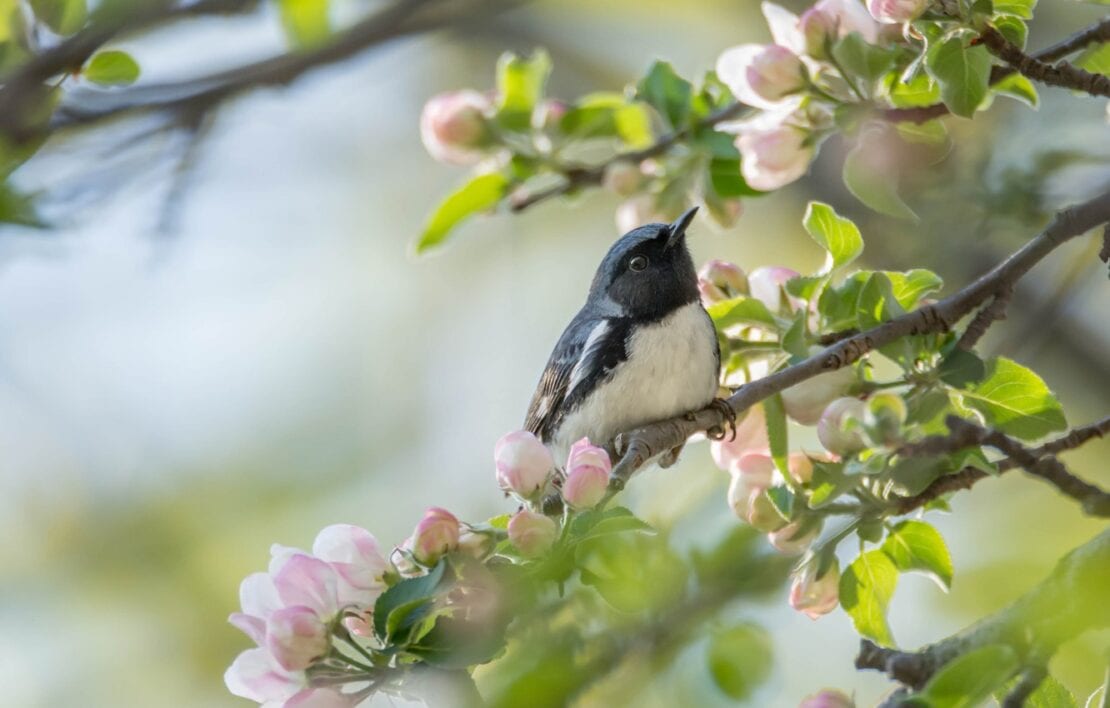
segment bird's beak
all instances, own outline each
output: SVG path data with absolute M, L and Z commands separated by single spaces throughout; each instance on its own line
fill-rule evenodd
M 693 219 L 698 210 L 697 205 L 687 210 L 670 225 L 668 229 L 668 236 L 665 249 L 669 249 L 681 241 L 685 234 L 687 228 Z

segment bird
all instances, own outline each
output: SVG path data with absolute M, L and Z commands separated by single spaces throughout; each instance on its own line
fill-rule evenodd
M 695 268 L 686 241 L 686 232 L 698 208 L 692 207 L 671 223 L 651 223 L 633 229 L 615 242 L 603 258 L 593 278 L 585 304 L 571 320 L 554 347 L 529 406 L 524 424 L 551 452 L 556 461 L 564 460 L 572 444 L 583 437 L 614 452 L 611 443 L 617 435 L 648 423 L 690 413 L 718 401 L 720 349 L 714 324 L 700 301 Z M 676 459 L 681 447 L 674 449 L 668 464 Z

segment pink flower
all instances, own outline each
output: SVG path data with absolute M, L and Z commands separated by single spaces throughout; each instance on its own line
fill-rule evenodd
M 262 648 L 253 648 L 239 654 L 225 673 L 224 678 L 228 690 L 235 695 L 264 704 L 276 706 L 293 697 L 306 686 L 306 679 L 303 672 L 288 671 L 280 666 L 270 652 Z
M 714 259 L 706 262 L 698 273 L 698 285 L 703 304 L 710 304 L 728 299 L 735 296 L 748 293 L 748 282 L 743 270 L 733 263 L 721 260 Z
M 607 452 L 602 448 L 592 445 L 587 438 L 582 438 L 573 444 L 569 452 L 566 469 L 566 478 L 562 490 L 563 497 L 572 507 L 580 509 L 593 508 L 604 496 L 608 487 L 609 477 L 612 466 Z
M 748 409 L 747 413 L 738 421 L 736 426 L 735 437 L 727 436 L 722 440 L 712 442 L 710 446 L 711 455 L 718 468 L 725 471 L 731 471 L 736 461 L 749 452 L 762 451 L 767 449 L 769 445 L 767 434 L 765 415 L 761 404 L 757 404 Z
M 817 7 L 811 7 L 802 14 L 798 22 L 798 28 L 802 36 L 805 53 L 817 59 L 822 59 L 826 57 L 828 45 L 832 43 L 837 36 L 837 19 L 829 13 Z
M 744 478 L 749 487 L 765 489 L 773 485 L 776 469 L 774 461 L 768 454 L 758 453 L 748 453 L 736 460 L 732 469 L 733 474 Z
M 334 569 L 326 562 L 305 554 L 297 553 L 284 562 L 273 576 L 274 585 L 283 607 L 300 606 L 308 608 L 323 618 L 334 617 L 339 611 L 338 594 L 338 578 Z
M 781 553 L 788 555 L 799 555 L 809 548 L 820 533 L 822 526 L 821 521 L 817 520 L 800 519 L 790 523 L 780 529 L 769 534 L 768 538 L 772 546 Z
M 229 618 L 230 623 L 241 630 L 260 646 L 264 643 L 266 619 L 271 613 L 281 608 L 282 604 L 270 574 L 258 572 L 247 576 L 240 585 L 240 594 L 241 612 L 233 613 Z
M 430 566 L 435 564 L 441 556 L 456 548 L 459 542 L 460 530 L 458 519 L 447 510 L 437 507 L 431 507 L 426 512 L 414 531 L 412 538 L 414 558 L 423 565 Z
M 503 490 L 514 493 L 525 499 L 532 499 L 541 494 L 555 465 L 550 452 L 533 434 L 527 431 L 519 430 L 507 434 L 498 440 L 494 449 L 494 458 L 498 483 Z
M 811 481 L 813 473 L 813 463 L 807 454 L 798 452 L 800 453 L 791 453 L 788 457 L 787 465 L 790 476 L 798 485 L 806 485 Z
M 306 669 L 313 661 L 326 653 L 329 645 L 328 628 L 314 610 L 303 606 L 293 606 L 284 608 L 273 613 L 268 617 L 266 625 L 266 646 L 280 666 L 286 670 L 293 671 Z
M 872 17 L 879 22 L 887 24 L 899 24 L 911 21 L 918 18 L 925 11 L 929 0 L 869 0 L 868 9 Z
M 746 44 L 727 49 L 719 56 L 716 67 L 719 78 L 728 86 L 738 100 L 754 107 L 771 109 L 782 107 L 785 99 L 790 99 L 789 104 L 792 108 L 798 104 L 797 96 L 806 86 L 806 69 L 798 56 L 788 48 L 777 44 L 762 45 Z
M 464 530 L 460 535 L 458 546 L 459 550 L 468 556 L 478 559 L 482 559 L 492 551 L 494 544 L 494 538 L 491 534 L 470 530 Z
M 538 557 L 550 549 L 554 543 L 558 530 L 554 521 L 545 515 L 525 509 L 519 511 L 511 517 L 507 529 L 509 540 L 523 556 L 530 558 Z
M 766 489 L 752 488 L 747 505 L 748 512 L 747 521 L 752 527 L 762 532 L 772 532 L 780 529 L 786 525 L 787 521 L 780 512 L 768 494 Z
M 848 696 L 839 690 L 833 689 L 824 689 L 818 693 L 807 697 L 799 704 L 798 708 L 855 708 L 855 702 Z
M 440 94 L 431 98 L 424 107 L 420 122 L 421 138 L 426 148 L 434 159 L 452 164 L 467 165 L 477 163 L 483 156 L 482 148 L 489 144 L 489 134 L 485 115 L 492 110 L 492 104 L 487 96 L 472 90 L 460 90 Z
M 736 145 L 742 156 L 741 171 L 748 184 L 755 189 L 766 191 L 778 189 L 799 179 L 805 174 L 816 153 L 815 146 L 811 143 L 809 134 L 800 128 L 785 124 L 773 125 L 771 120 L 764 118 L 740 124 Z
M 864 448 L 865 444 L 858 428 L 848 430 L 847 425 L 850 420 L 860 421 L 863 417 L 865 406 L 863 402 L 855 398 L 843 397 L 834 400 L 825 408 L 817 424 L 817 435 L 822 445 L 831 453 L 841 456 L 849 455 Z
M 844 396 L 856 381 L 856 375 L 852 367 L 843 367 L 832 372 L 825 373 L 797 384 L 783 391 L 781 395 L 786 412 L 792 419 L 804 425 L 813 425 L 817 423 L 828 404 L 838 397 Z
M 788 281 L 799 276 L 798 272 L 788 268 L 773 266 L 765 266 L 754 269 L 749 276 L 749 285 L 752 296 L 763 303 L 771 313 L 779 313 L 785 304 L 791 312 L 804 305 L 804 301 L 785 294 L 784 287 Z
M 309 688 L 301 691 L 284 703 L 283 708 L 351 708 L 352 701 L 335 690 L 324 688 Z
M 804 613 L 813 620 L 835 609 L 839 601 L 838 591 L 840 572 L 835 560 L 822 576 L 817 577 L 817 568 L 819 563 L 816 559 L 806 565 L 802 571 L 795 575 L 791 588 L 789 599 L 791 607 Z
M 879 31 L 879 26 L 871 16 L 860 0 L 819 0 L 813 7 L 835 18 L 837 23 L 839 36 L 843 37 L 853 32 L 859 33 L 866 42 L 871 43 L 877 42 Z
M 362 527 L 346 524 L 335 524 L 320 530 L 311 548 L 316 557 L 329 563 L 338 575 L 338 601 L 341 606 L 352 605 L 366 606 L 372 604 L 385 588 L 384 575 L 389 565 L 380 552 L 376 538 Z

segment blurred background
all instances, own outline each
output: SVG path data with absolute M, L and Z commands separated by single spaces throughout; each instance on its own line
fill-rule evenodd
M 222 671 L 250 641 L 226 623 L 242 576 L 265 567 L 271 542 L 307 547 L 318 529 L 335 521 L 363 525 L 388 546 L 405 538 L 427 505 L 443 505 L 467 520 L 508 511 L 493 481 L 492 442 L 519 424 L 540 371 L 561 329 L 583 300 L 594 267 L 615 237 L 615 197 L 601 192 L 467 223 L 444 250 L 417 260 L 410 247 L 430 209 L 464 174 L 432 161 L 421 147 L 417 122 L 423 101 L 443 89 L 490 87 L 499 53 L 546 47 L 556 65 L 548 94 L 567 97 L 632 83 L 656 57 L 671 60 L 683 75 L 698 76 L 730 45 L 768 39 L 756 1 L 700 2 L 545 0 L 444 30 L 403 38 L 302 76 L 290 86 L 251 91 L 221 106 L 196 142 L 178 130 L 149 130 L 142 117 L 54 139 L 13 177 L 20 189 L 42 193 L 41 212 L 56 228 L 0 230 L 0 681 L 9 706 L 246 706 L 223 688 Z M 906 176 L 903 190 L 923 220 L 915 225 L 872 215 L 846 194 L 838 175 L 845 146 L 831 141 L 807 178 L 768 198 L 749 200 L 736 228 L 692 227 L 695 259 L 726 258 L 748 268 L 768 264 L 814 269 L 822 255 L 799 226 L 806 200 L 818 197 L 858 220 L 866 238 L 866 267 L 931 267 L 956 287 L 1032 236 L 1054 208 L 1102 190 L 1110 180 L 1110 139 L 1105 102 L 1046 89 L 1038 112 L 1004 99 L 974 122 L 948 119 L 956 146 L 944 161 Z M 1041 578 L 1058 556 L 1100 529 L 1049 488 L 1014 473 L 955 497 L 953 515 L 932 514 L 952 549 L 957 575 L 948 595 L 921 576 L 903 578 L 894 599 L 891 624 L 900 644 L 910 648 L 939 638 L 1010 601 Z M 1065 247 L 1028 277 L 985 347 L 1034 367 L 1059 395 L 1074 425 L 1105 415 L 1110 393 L 1110 285 L 1093 236 Z M 842 612 L 813 622 L 787 608 L 786 588 L 768 600 L 734 609 L 771 629 L 777 661 L 772 679 L 751 703 L 787 707 L 825 685 L 854 691 L 864 705 L 887 690 L 886 680 L 852 668 L 858 638 Z M 277 13 L 265 5 L 246 17 L 195 19 L 121 43 L 144 67 L 140 84 L 172 80 L 285 49 Z M 700 531 L 733 524 L 723 495 L 727 482 L 701 444 L 690 446 L 678 468 L 648 472 L 632 487 L 629 503 L 689 547 L 701 544 Z M 629 694 L 641 705 L 725 705 L 694 645 L 671 669 Z M 1053 662 L 1054 672 L 1082 698 L 1102 682 L 1107 635 L 1072 642 Z M 1101 17 L 1100 8 L 1073 2 L 1042 2 L 1029 44 L 1040 48 Z M 1065 458 L 1079 474 L 1107 484 L 1110 441 L 1097 441 Z M 341 23 L 374 8 L 368 1 L 350 0 L 333 8 Z M 679 517 L 701 508 L 698 527 L 683 530 Z

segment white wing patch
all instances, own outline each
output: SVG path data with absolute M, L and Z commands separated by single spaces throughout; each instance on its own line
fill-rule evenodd
M 602 320 L 592 329 L 584 345 L 580 356 L 572 370 L 564 401 L 570 399 L 577 385 L 581 383 L 590 372 L 593 361 L 606 333 L 610 330 L 608 320 Z

